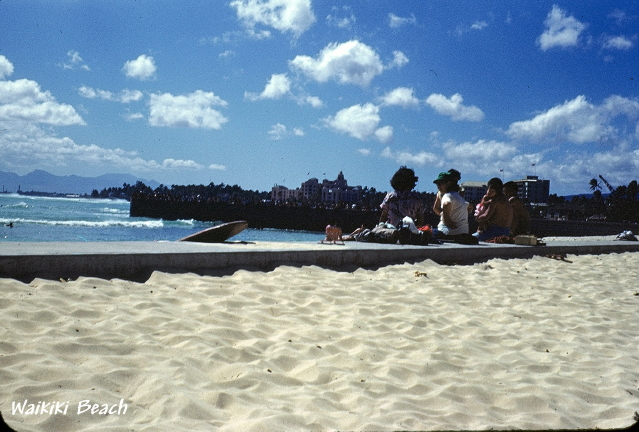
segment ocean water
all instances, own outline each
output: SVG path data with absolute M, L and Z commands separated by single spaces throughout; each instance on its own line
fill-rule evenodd
M 82 241 L 92 242 L 99 241 L 165 241 L 176 240 L 218 224 L 191 220 L 166 221 L 159 219 L 129 217 L 129 202 L 125 200 L 45 197 L 0 193 L 0 242 L 59 242 Z M 231 239 L 233 241 L 278 241 L 285 242 L 318 241 L 323 238 L 323 233 L 269 229 L 258 230 L 249 228 Z

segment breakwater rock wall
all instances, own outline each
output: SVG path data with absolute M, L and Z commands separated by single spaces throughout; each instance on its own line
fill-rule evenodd
M 182 201 L 157 199 L 145 196 L 138 197 L 133 196 L 130 205 L 130 217 L 145 217 L 169 220 L 191 220 L 228 222 L 238 220 L 246 220 L 251 228 L 270 228 L 313 231 L 323 232 L 328 222 L 334 219 L 346 234 L 363 225 L 373 227 L 379 220 L 380 214 L 379 210 L 337 209 L 279 206 L 263 204 L 232 204 L 221 202 Z M 592 236 L 615 235 L 627 230 L 639 235 L 639 225 L 632 223 L 617 223 L 586 221 L 575 221 L 540 219 L 531 219 L 532 233 L 539 237 L 552 236 Z M 437 225 L 439 217 L 433 214 L 426 214 L 426 223 L 433 226 Z M 476 224 L 471 220 L 471 231 L 476 229 Z
M 292 207 L 256 204 L 232 204 L 221 202 L 178 201 L 164 200 L 157 200 L 146 198 L 132 198 L 130 206 L 130 217 L 145 217 L 169 220 L 180 220 L 219 221 L 226 222 L 240 220 L 246 220 L 251 228 L 271 228 L 297 230 L 318 231 L 323 232 L 329 221 L 335 220 L 345 233 L 350 232 L 364 224 L 373 227 L 378 221 L 381 214 L 377 210 L 335 209 L 300 207 Z

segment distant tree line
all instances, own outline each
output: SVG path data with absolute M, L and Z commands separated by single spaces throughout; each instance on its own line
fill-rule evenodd
M 639 187 L 636 180 L 631 181 L 627 186 L 623 185 L 613 189 L 608 183 L 604 182 L 611 192 L 607 194 L 602 193 L 601 183 L 593 178 L 589 183 L 592 196 L 576 195 L 569 199 L 555 194 L 550 195 L 548 205 L 542 208 L 529 209 L 533 217 L 555 216 L 573 220 L 595 220 L 616 222 L 621 221 L 639 222 Z M 143 195 L 149 199 L 173 201 L 204 201 L 225 202 L 241 204 L 267 204 L 297 206 L 319 206 L 320 197 L 310 200 L 281 203 L 270 203 L 271 196 L 270 192 L 254 190 L 245 190 L 237 185 L 218 184 L 200 185 L 174 185 L 170 187 L 161 185 L 154 189 L 139 181 L 134 185 L 124 183 L 122 187 L 110 187 L 99 191 L 94 189 L 91 198 L 116 198 L 130 200 L 134 194 Z M 363 187 L 361 197 L 356 207 L 366 209 L 378 209 L 386 194 L 373 188 Z M 435 193 L 421 192 L 420 195 L 427 209 L 431 209 L 435 198 Z M 336 207 L 344 207 L 345 203 L 338 203 Z
M 92 192 L 91 197 L 96 198 L 117 198 L 130 200 L 134 194 L 142 194 L 160 199 L 173 200 L 199 200 L 203 201 L 210 200 L 216 201 L 251 202 L 265 200 L 270 198 L 270 192 L 263 192 L 243 189 L 237 185 L 227 185 L 223 183 L 216 185 L 213 182 L 208 185 L 173 185 L 169 187 L 162 184 L 154 189 L 146 185 L 139 180 L 135 185 L 124 183 L 122 187 L 114 187 L 106 188 L 98 192 L 95 188 Z
M 548 211 L 563 216 L 571 220 L 592 220 L 616 222 L 624 221 L 639 222 L 639 187 L 636 180 L 631 181 L 627 186 L 623 185 L 614 188 L 602 178 L 610 192 L 609 194 L 602 193 L 601 183 L 596 179 L 592 179 L 589 184 L 592 196 L 577 195 L 568 200 L 564 197 L 558 197 L 555 193 L 549 197 Z
M 254 190 L 245 190 L 237 185 L 216 184 L 212 183 L 208 185 L 174 185 L 170 187 L 161 185 L 154 189 L 139 181 L 134 185 L 124 183 L 122 187 L 111 187 L 100 190 L 94 189 L 91 194 L 91 198 L 114 198 L 130 200 L 133 195 L 144 196 L 149 199 L 173 201 L 206 201 L 239 203 L 244 204 L 255 203 L 294 206 L 316 206 L 321 205 L 321 196 L 311 199 L 299 201 L 293 200 L 282 203 L 270 203 L 271 196 L 270 192 Z M 363 187 L 360 201 L 354 204 L 359 208 L 378 209 L 387 193 L 378 191 L 373 187 Z M 429 208 L 433 206 L 435 193 L 420 192 L 421 197 Z M 336 207 L 344 207 L 345 203 L 338 203 Z
M 94 188 L 90 196 L 93 198 L 114 198 L 125 199 L 129 200 L 132 195 L 137 192 L 142 193 L 153 193 L 153 189 L 151 187 L 147 186 L 141 181 L 137 181 L 136 185 L 131 185 L 125 182 L 122 187 L 113 187 L 105 188 L 100 191 Z

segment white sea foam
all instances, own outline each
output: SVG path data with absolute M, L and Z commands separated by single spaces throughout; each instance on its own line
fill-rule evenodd
M 100 214 L 101 213 L 114 214 L 129 216 L 129 209 L 127 208 L 112 208 L 107 207 L 99 209 Z
M 174 221 L 174 222 L 191 226 L 195 225 L 197 223 L 202 223 L 193 219 L 188 220 L 180 219 L 181 220 Z
M 22 219 L 20 218 L 16 219 L 0 218 L 0 223 L 6 224 L 11 222 L 15 225 L 24 224 L 35 224 L 53 226 L 71 226 L 88 227 L 103 228 L 114 227 L 137 228 L 160 228 L 164 227 L 164 222 L 161 220 L 109 220 L 99 221 L 77 220 L 62 220 Z
M 51 196 L 29 195 L 18 194 L 14 193 L 6 194 L 4 195 L 8 198 L 20 198 L 25 200 L 36 201 L 40 200 L 45 201 L 59 201 L 76 202 L 97 204 L 98 203 L 124 204 L 128 204 L 128 200 L 113 198 L 94 198 L 72 197 L 57 197 Z

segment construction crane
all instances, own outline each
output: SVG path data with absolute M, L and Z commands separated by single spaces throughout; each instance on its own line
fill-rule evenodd
M 601 175 L 599 175 L 599 177 L 604 183 L 610 191 L 612 194 L 614 191 L 614 189 L 606 179 Z

